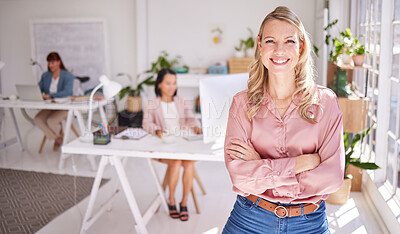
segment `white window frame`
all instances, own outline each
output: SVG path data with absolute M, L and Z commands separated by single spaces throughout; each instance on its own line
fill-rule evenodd
M 390 106 L 392 71 L 392 58 L 394 7 L 394 0 L 381 0 L 382 6 L 380 30 L 381 34 L 380 36 L 379 61 L 379 69 L 375 70 L 377 61 L 375 56 L 371 73 L 376 74 L 378 81 L 378 87 L 377 91 L 379 95 L 377 105 L 377 112 L 376 119 L 377 123 L 376 136 L 375 161 L 382 169 L 371 171 L 363 182 L 363 192 L 366 196 L 367 200 L 373 204 L 378 212 L 387 229 L 394 232 L 400 230 L 400 222 L 395 218 L 400 216 L 400 204 L 398 196 L 393 196 L 396 192 L 393 186 L 389 186 L 387 179 L 388 147 L 389 133 L 396 138 L 396 145 L 400 143 L 399 131 L 400 121 L 400 103 L 398 103 L 396 126 L 396 133 L 389 132 Z M 360 10 L 360 1 L 364 1 L 364 4 L 370 5 L 370 3 L 375 2 L 375 11 L 377 7 L 378 0 L 371 0 L 367 1 L 361 0 L 355 0 L 357 4 L 351 4 Z M 359 17 L 353 17 L 351 21 L 356 21 L 355 25 L 360 26 Z M 397 165 L 393 168 L 398 171 Z M 368 148 L 372 151 L 372 145 Z M 399 153 L 396 147 L 395 153 Z M 375 103 L 371 101 L 371 106 Z M 393 181 L 396 185 L 398 181 Z M 369 20 L 368 25 L 372 21 Z M 376 37 L 376 29 L 375 33 L 374 37 Z

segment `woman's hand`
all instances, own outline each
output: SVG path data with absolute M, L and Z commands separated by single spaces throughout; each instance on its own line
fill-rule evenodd
M 202 129 L 196 126 L 192 128 L 192 129 L 194 133 L 200 135 L 198 134 L 202 134 Z
M 259 160 L 261 159 L 260 155 L 256 151 L 250 142 L 246 143 L 240 140 L 233 140 L 230 142 L 232 143 L 227 146 L 226 151 L 231 158 L 234 159 L 240 159 L 246 161 L 255 160 Z
M 158 137 L 161 138 L 162 138 L 162 134 L 167 132 L 163 130 L 156 130 L 155 132 Z
M 43 99 L 51 99 L 51 96 L 48 94 L 44 94 L 42 95 Z
M 305 171 L 314 169 L 315 168 L 320 165 L 321 161 L 319 154 L 315 153 L 313 154 L 307 154 L 301 155 L 296 157 L 295 172 L 295 174 L 297 174 Z

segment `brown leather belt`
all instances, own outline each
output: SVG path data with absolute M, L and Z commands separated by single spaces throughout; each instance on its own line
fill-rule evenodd
M 273 213 L 280 218 L 291 217 L 299 216 L 302 214 L 301 211 L 301 207 L 300 205 L 294 206 L 282 206 L 274 204 L 265 200 L 261 198 L 259 203 L 257 205 L 264 209 Z M 318 210 L 321 200 L 316 203 L 307 203 L 303 205 L 304 214 L 309 214 L 317 210 Z M 254 195 L 250 194 L 252 195 L 246 196 L 255 204 L 258 198 L 259 197 Z

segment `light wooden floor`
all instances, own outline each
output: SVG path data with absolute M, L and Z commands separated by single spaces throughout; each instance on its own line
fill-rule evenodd
M 199 204 L 201 209 L 201 214 L 196 214 L 192 199 L 189 199 L 189 206 L 190 218 L 188 222 L 182 222 L 178 220 L 173 220 L 167 216 L 166 211 L 162 209 L 151 219 L 147 226 L 149 233 L 172 233 L 176 234 L 197 233 L 203 233 L 212 234 L 221 232 L 232 208 L 236 196 L 231 190 L 231 183 L 226 168 L 222 162 L 198 162 L 196 167 L 207 191 L 207 195 L 202 195 L 197 187 Z M 72 159 L 67 159 L 65 170 L 58 171 L 59 152 L 52 152 L 52 142 L 47 143 L 41 155 L 37 153 L 43 133 L 28 124 L 21 129 L 26 150 L 22 153 L 16 144 L 0 151 L 0 168 L 7 168 L 46 172 L 74 174 L 72 170 Z M 382 233 L 361 193 L 352 193 L 349 201 L 343 206 L 327 205 L 328 222 L 332 233 Z M 120 193 L 114 202 L 110 211 L 102 215 L 100 219 L 89 229 L 88 233 L 135 233 L 133 217 L 123 193 Z M 156 192 L 147 163 L 145 159 L 130 159 L 125 167 L 141 211 L 145 210 L 153 199 Z M 38 233 L 42 234 L 51 233 L 67 234 L 79 233 L 81 223 L 87 206 L 88 198 L 86 198 L 42 228 Z M 108 167 L 105 172 L 105 176 L 112 179 L 99 192 L 99 201 L 104 201 L 114 188 L 116 175 L 112 167 Z M 84 157 L 76 156 L 74 160 L 78 170 L 77 175 L 94 176 L 95 172 L 90 169 L 89 161 Z M 163 175 L 166 165 L 156 164 L 159 175 Z M 6 139 L 14 135 L 6 128 L 2 132 Z M 178 186 L 177 191 L 177 201 L 179 201 L 182 187 Z M 10 134 L 4 135 L 5 131 Z

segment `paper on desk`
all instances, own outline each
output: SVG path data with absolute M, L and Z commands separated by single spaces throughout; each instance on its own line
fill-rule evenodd
M 56 98 L 53 98 L 53 101 L 57 103 L 67 103 L 71 101 L 70 98 L 71 97 L 60 97 Z
M 126 137 L 130 139 L 139 139 L 147 135 L 147 132 L 140 128 L 128 128 L 115 135 L 115 138 L 124 138 Z

